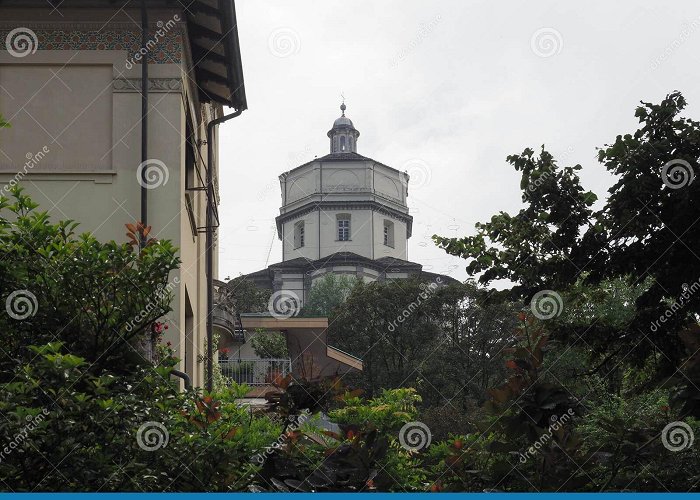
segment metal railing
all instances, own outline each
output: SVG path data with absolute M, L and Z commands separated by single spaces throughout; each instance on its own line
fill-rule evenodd
M 232 359 L 230 360 L 218 360 L 222 375 L 227 378 L 240 384 L 245 384 L 251 386 L 269 385 L 277 378 L 282 378 L 291 373 L 291 359 Z

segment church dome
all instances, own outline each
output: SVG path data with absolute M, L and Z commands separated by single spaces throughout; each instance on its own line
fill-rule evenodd
M 351 120 L 345 116 L 343 115 L 335 120 L 333 124 L 333 128 L 345 127 L 349 127 L 354 128 L 354 126 Z

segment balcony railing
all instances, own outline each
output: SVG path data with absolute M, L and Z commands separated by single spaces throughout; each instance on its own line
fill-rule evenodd
M 232 360 L 218 360 L 222 375 L 227 378 L 240 384 L 245 384 L 251 386 L 269 385 L 278 378 L 282 378 L 291 373 L 291 359 L 234 359 Z

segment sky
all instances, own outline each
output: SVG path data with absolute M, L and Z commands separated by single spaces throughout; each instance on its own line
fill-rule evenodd
M 360 132 L 357 152 L 410 174 L 408 205 L 414 221 L 407 257 L 429 271 L 448 274 L 461 280 L 467 278 L 464 260 L 449 256 L 432 243 L 432 234 L 457 237 L 474 234 L 474 224 L 502 211 L 515 213 L 522 207 L 518 173 L 504 160 L 509 155 L 545 145 L 562 166 L 580 164 L 583 185 L 603 198 L 614 180 L 596 160 L 597 149 L 638 128 L 634 112 L 640 101 L 657 102 L 674 89 L 682 91 L 689 104 L 683 115 L 700 120 L 700 2 L 602 1 L 384 1 L 236 0 L 248 110 L 220 127 L 220 278 L 255 272 L 281 260 L 281 241 L 277 238 L 274 219 L 279 213 L 281 197 L 278 175 L 330 151 L 326 133 L 340 113 L 341 94 L 345 96 L 346 114 Z

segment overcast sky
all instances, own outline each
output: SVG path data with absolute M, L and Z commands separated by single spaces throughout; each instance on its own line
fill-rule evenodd
M 327 133 L 339 112 L 341 91 L 345 95 L 348 115 L 360 132 L 357 152 L 411 174 L 408 203 L 414 218 L 413 235 L 409 242 L 409 259 L 423 264 L 425 269 L 465 279 L 464 261 L 448 256 L 433 245 L 430 235 L 461 236 L 474 233 L 474 224 L 501 210 L 515 213 L 520 207 L 519 175 L 504 161 L 507 155 L 544 144 L 564 164 L 581 164 L 584 186 L 603 196 L 612 179 L 595 159 L 597 148 L 613 141 L 617 134 L 636 131 L 634 111 L 640 100 L 659 102 L 670 90 L 681 90 L 690 103 L 684 115 L 700 120 L 700 2 L 624 1 L 571 2 L 555 1 L 326 1 L 236 0 L 248 109 L 238 118 L 221 127 L 220 278 L 256 271 L 281 260 L 281 242 L 277 239 L 274 220 L 281 202 L 278 174 L 329 152 Z

